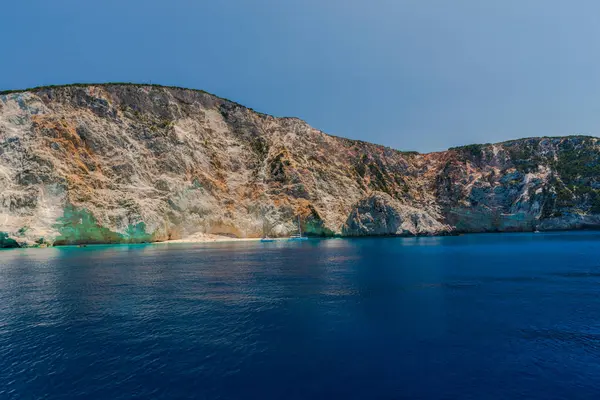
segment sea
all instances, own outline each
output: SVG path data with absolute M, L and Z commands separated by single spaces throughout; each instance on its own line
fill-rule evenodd
M 313 239 L 302 242 L 233 242 L 198 244 L 158 244 L 2 250 L 0 254 L 0 399 L 546 399 L 600 399 L 600 232 L 570 232 L 558 233 L 483 234 L 446 237 L 337 239 Z

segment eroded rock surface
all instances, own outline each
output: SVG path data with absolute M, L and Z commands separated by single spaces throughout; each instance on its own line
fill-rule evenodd
M 462 232 L 515 231 L 592 228 L 600 226 L 600 151 L 596 137 L 529 138 L 496 144 L 472 145 L 431 154 L 403 152 L 377 145 L 330 136 L 295 118 L 274 118 L 204 92 L 185 89 L 135 85 L 92 85 L 44 88 L 0 95 L 0 235 L 9 244 L 141 242 L 183 238 L 200 233 L 239 237 L 284 236 L 295 230 L 298 215 L 306 233 L 316 235 L 423 235 Z
M 353 208 L 348 219 L 342 229 L 342 234 L 348 236 L 387 235 L 401 235 L 405 236 L 424 235 L 438 235 L 450 233 L 453 228 L 442 224 L 427 212 L 401 203 L 384 192 L 375 192 L 358 202 Z

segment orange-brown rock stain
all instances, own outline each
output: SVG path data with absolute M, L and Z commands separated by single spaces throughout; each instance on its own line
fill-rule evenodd
M 32 115 L 33 129 L 47 144 L 51 151 L 62 151 L 63 155 L 62 161 L 71 166 L 70 173 L 65 176 L 70 189 L 75 189 L 78 201 L 88 201 L 91 197 L 93 190 L 105 187 L 105 179 L 98 179 L 102 174 L 100 163 L 98 162 L 97 157 L 84 140 L 78 134 L 75 124 L 70 120 L 63 117 L 59 119 L 55 117 L 44 115 Z

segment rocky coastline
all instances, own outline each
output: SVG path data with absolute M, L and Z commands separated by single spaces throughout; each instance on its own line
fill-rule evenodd
M 296 230 L 299 217 L 303 232 L 314 237 L 421 236 L 484 232 L 517 232 L 600 228 L 600 147 L 596 137 L 578 136 L 525 138 L 496 144 L 469 145 L 429 154 L 400 151 L 379 145 L 328 135 L 295 118 L 275 118 L 202 91 L 159 86 L 124 84 L 62 86 L 0 93 L 0 247 L 13 247 L 73 244 L 158 242 L 202 237 L 257 238 L 262 236 L 285 237 Z

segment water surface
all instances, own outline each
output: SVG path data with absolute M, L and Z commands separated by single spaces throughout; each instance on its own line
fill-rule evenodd
M 0 399 L 336 399 L 599 399 L 600 393 L 600 235 L 596 233 L 541 234 L 468 235 L 459 237 L 320 240 L 300 242 L 103 246 L 0 251 Z

